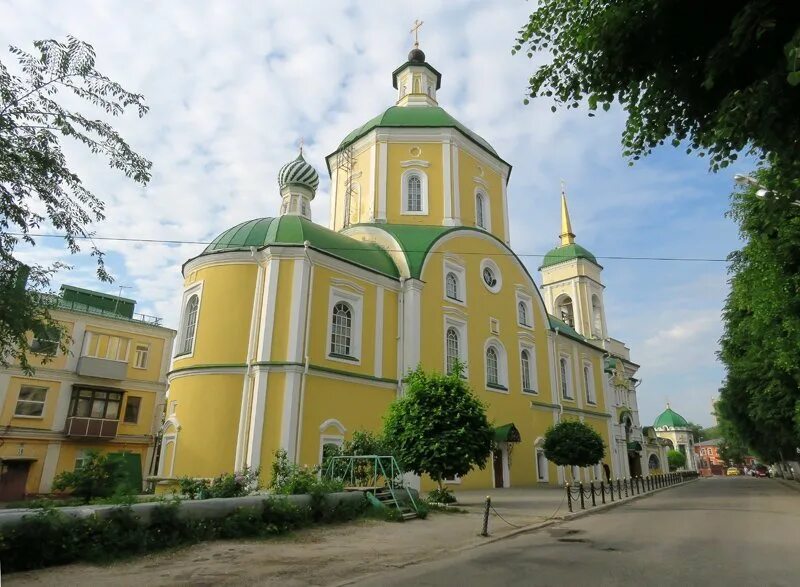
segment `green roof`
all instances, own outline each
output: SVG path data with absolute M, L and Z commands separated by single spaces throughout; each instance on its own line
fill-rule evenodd
M 440 128 L 444 127 L 455 128 L 480 147 L 496 158 L 500 159 L 497 153 L 486 140 L 470 130 L 440 107 L 428 106 L 409 106 L 403 107 L 393 106 L 348 134 L 337 148 L 337 152 L 343 149 L 376 128 Z
M 223 232 L 208 245 L 200 256 L 224 252 L 247 250 L 253 247 L 260 248 L 273 245 L 302 246 L 307 240 L 312 248 L 373 271 L 395 278 L 400 277 L 397 268 L 388 253 L 377 245 L 360 241 L 321 226 L 301 216 L 287 215 L 275 218 L 258 218 L 241 223 Z
M 653 424 L 656 429 L 664 427 L 675 428 L 688 428 L 688 422 L 680 415 L 667 407 L 667 409 L 658 416 Z
M 581 341 L 585 342 L 588 340 L 581 335 L 572 327 L 565 322 L 554 316 L 548 314 L 548 318 L 550 323 L 550 328 L 554 330 L 557 328 L 560 334 L 564 334 Z
M 521 439 L 519 431 L 513 423 L 510 423 L 494 428 L 494 440 L 497 442 L 521 442 Z
M 581 258 L 588 260 L 599 266 L 596 257 L 584 247 L 576 243 L 556 247 L 547 253 L 544 258 L 540 268 L 548 267 L 566 261 Z

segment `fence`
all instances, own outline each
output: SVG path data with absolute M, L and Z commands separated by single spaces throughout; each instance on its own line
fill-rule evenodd
M 570 513 L 579 504 L 581 510 L 598 505 L 598 498 L 601 505 L 613 502 L 659 489 L 680 484 L 690 479 L 695 479 L 699 475 L 694 472 L 677 472 L 657 475 L 642 476 L 605 481 L 591 481 L 587 484 L 580 482 L 576 484 L 567 483 L 565 487 L 568 506 Z

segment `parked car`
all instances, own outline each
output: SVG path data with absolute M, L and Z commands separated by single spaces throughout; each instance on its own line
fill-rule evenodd
M 770 477 L 770 473 L 768 468 L 764 465 L 760 465 L 755 468 L 755 475 L 758 477 Z
M 736 467 L 729 467 L 726 472 L 726 476 L 736 476 L 740 475 L 740 470 Z

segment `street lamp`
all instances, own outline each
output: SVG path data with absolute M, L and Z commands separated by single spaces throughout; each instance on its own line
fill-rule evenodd
M 734 174 L 734 181 L 739 185 L 753 187 L 757 187 L 756 196 L 760 198 L 772 198 L 776 194 L 771 190 L 769 190 L 763 186 L 753 177 L 741 174 Z M 800 201 L 792 201 L 790 203 L 796 206 L 800 206 Z

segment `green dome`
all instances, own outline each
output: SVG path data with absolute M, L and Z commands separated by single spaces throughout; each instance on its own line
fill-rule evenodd
M 548 252 L 544 257 L 542 264 L 540 268 L 548 267 L 563 262 L 579 258 L 586 259 L 599 266 L 596 257 L 587 249 L 576 243 L 566 245 L 557 247 Z
M 679 429 L 684 428 L 682 429 L 688 428 L 688 422 L 680 415 L 667 407 L 667 409 L 658 416 L 655 421 L 653 426 L 657 429 L 665 427 Z
M 409 106 L 405 107 L 393 106 L 347 135 L 338 147 L 337 151 L 341 150 L 376 128 L 396 127 L 415 128 L 439 128 L 444 127 L 455 128 L 480 147 L 495 157 L 499 158 L 496 152 L 487 141 L 467 128 L 440 107 L 428 106 Z
M 360 241 L 321 226 L 301 216 L 293 215 L 286 215 L 275 218 L 258 218 L 241 223 L 223 232 L 208 245 L 201 255 L 248 250 L 252 247 L 260 248 L 272 245 L 301 246 L 308 240 L 310 247 L 348 262 L 391 277 L 400 277 L 397 268 L 388 253 L 377 245 Z
M 312 192 L 316 191 L 319 184 L 319 177 L 316 171 L 310 164 L 306 162 L 301 151 L 297 158 L 283 166 L 279 171 L 278 177 L 279 185 L 281 189 L 289 185 L 301 185 L 309 188 Z

